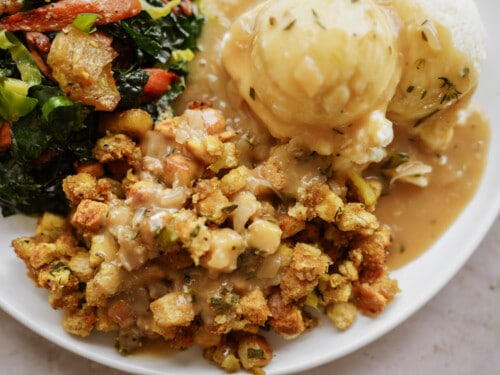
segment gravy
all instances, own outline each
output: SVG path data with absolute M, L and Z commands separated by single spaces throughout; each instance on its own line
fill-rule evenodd
M 433 171 L 430 178 L 429 184 L 425 189 L 407 184 L 395 184 L 388 195 L 379 200 L 376 214 L 380 221 L 391 226 L 394 238 L 389 259 L 389 267 L 397 268 L 416 258 L 433 244 L 447 229 L 458 216 L 472 198 L 478 187 L 485 165 L 489 141 L 489 125 L 479 108 L 473 108 L 466 125 L 456 128 L 453 140 L 446 151 L 440 154 L 430 153 L 417 148 L 419 159 L 433 166 Z M 415 148 L 410 138 L 396 134 L 397 150 Z
M 381 198 L 377 206 L 376 214 L 380 221 L 392 227 L 394 238 L 388 265 L 392 268 L 398 268 L 414 259 L 431 246 L 434 241 L 440 237 L 457 217 L 473 196 L 479 184 L 484 168 L 489 142 L 489 124 L 478 108 L 472 107 L 466 124 L 457 128 L 452 142 L 444 153 L 437 154 L 427 150 L 409 134 L 403 134 L 402 129 L 395 128 L 395 140 L 389 148 L 399 152 L 409 152 L 425 163 L 431 165 L 433 169 L 428 187 L 422 188 L 404 183 L 395 183 L 387 196 Z M 225 34 L 234 19 L 251 6 L 262 1 L 258 0 L 205 0 L 203 6 L 208 18 L 203 34 L 199 42 L 200 50 L 191 64 L 186 90 L 176 103 L 177 111 L 181 113 L 190 101 L 204 99 L 210 100 L 215 108 L 220 109 L 233 127 L 243 134 L 247 140 L 253 144 L 251 155 L 242 155 L 243 160 L 250 158 L 265 159 L 274 141 L 265 128 L 256 119 L 244 103 L 220 62 L 221 44 Z

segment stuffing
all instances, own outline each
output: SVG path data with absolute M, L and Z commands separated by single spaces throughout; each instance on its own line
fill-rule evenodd
M 85 337 L 93 331 L 113 332 L 116 336 L 116 349 L 123 354 L 133 352 L 150 340 L 162 340 L 178 351 L 197 344 L 203 348 L 204 356 L 228 371 L 244 369 L 260 375 L 273 356 L 272 350 L 260 331 L 265 328 L 290 341 L 316 326 L 317 320 L 307 309 L 322 309 L 339 330 L 346 330 L 360 313 L 370 316 L 380 315 L 398 292 L 397 282 L 388 277 L 387 249 L 391 241 L 390 229 L 380 223 L 372 212 L 381 190 L 371 190 L 371 183 L 359 175 L 330 175 L 327 158 L 283 145 L 278 146 L 260 163 L 249 165 L 240 160 L 238 136 L 217 111 L 203 105 L 180 116 L 162 120 L 135 140 L 124 134 L 109 131 L 97 143 L 93 153 L 105 174 L 97 176 L 83 171 L 64 180 L 63 188 L 72 208 L 67 217 L 47 213 L 40 219 L 34 236 L 15 239 L 12 244 L 18 256 L 25 262 L 29 275 L 37 286 L 48 290 L 48 301 L 54 308 L 63 310 L 63 327 L 72 334 Z

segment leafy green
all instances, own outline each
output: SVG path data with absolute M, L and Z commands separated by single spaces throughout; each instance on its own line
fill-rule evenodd
M 61 89 L 55 87 L 38 85 L 30 89 L 30 97 L 37 101 L 36 108 L 31 112 L 11 125 L 12 144 L 10 149 L 0 154 L 0 202 L 3 216 L 21 212 L 27 214 L 38 214 L 44 211 L 52 211 L 62 213 L 67 212 L 68 208 L 61 186 L 62 179 L 69 174 L 74 173 L 74 162 L 87 162 L 92 160 L 91 150 L 97 139 L 97 133 L 95 123 L 95 116 L 88 116 L 89 111 L 83 107 L 81 103 L 74 103 L 62 95 Z
M 64 195 L 60 185 L 61 178 L 65 176 L 58 173 L 53 168 L 27 168 L 13 159 L 0 163 L 0 203 L 2 207 L 2 216 L 9 216 L 20 212 L 30 215 L 36 215 L 43 211 L 66 212 L 67 208 Z M 45 176 L 45 181 L 39 181 L 41 176 Z M 58 170 L 63 170 L 66 168 L 61 168 Z
M 0 78 L 0 117 L 9 121 L 15 121 L 31 112 L 37 104 L 35 99 L 27 97 L 26 95 L 12 90 L 12 85 L 8 85 L 11 79 L 23 83 L 17 79 L 5 78 Z
M 31 112 L 36 105 L 36 100 L 27 96 L 29 87 L 40 84 L 42 80 L 42 75 L 32 58 L 28 50 L 14 34 L 5 30 L 0 30 L 0 49 L 7 51 L 15 65 L 20 77 L 8 77 L 8 72 L 13 73 L 13 70 L 8 71 L 4 71 L 0 80 L 0 116 L 4 119 L 10 121 L 15 121 Z
M 46 211 L 67 213 L 69 209 L 62 188 L 62 180 L 68 175 L 75 173 L 74 164 L 93 162 L 92 150 L 99 135 L 97 128 L 99 113 L 79 102 L 74 102 L 67 98 L 56 84 L 40 73 L 30 56 L 21 32 L 16 34 L 0 31 L 0 109 L 0 119 L 10 120 L 11 147 L 0 151 L 0 206 L 4 216 L 20 213 L 38 215 Z M 117 109 L 144 108 L 156 119 L 163 112 L 173 113 L 173 101 L 184 91 L 187 72 L 187 63 L 196 49 L 196 42 L 201 33 L 204 18 L 196 12 L 188 16 L 171 12 L 163 18 L 154 19 L 145 11 L 133 17 L 113 24 L 96 27 L 113 37 L 113 47 L 119 54 L 113 62 L 112 68 L 117 87 L 121 97 Z M 172 88 L 155 102 L 143 103 L 142 97 L 149 74 L 142 69 L 153 67 L 172 71 L 180 78 L 173 82 Z M 93 32 L 93 15 L 80 17 L 77 26 L 89 32 Z M 24 0 L 22 11 L 45 5 L 51 1 L 41 0 Z M 160 0 L 147 0 L 150 5 L 156 7 L 165 6 Z M 57 33 L 47 33 L 51 41 Z
M 128 56 L 120 56 L 123 64 L 123 57 L 127 60 L 129 68 L 160 66 L 166 68 L 171 68 L 169 61 L 172 54 L 175 50 L 197 49 L 196 42 L 201 33 L 204 19 L 200 16 L 194 14 L 189 17 L 181 14 L 170 13 L 165 17 L 155 21 L 148 13 L 143 11 L 139 14 L 129 19 L 123 20 L 114 24 L 108 25 L 103 28 L 106 32 L 116 37 L 116 43 L 128 46 L 135 46 L 135 48 L 128 50 Z M 184 68 L 179 70 L 184 72 Z M 118 47 L 118 51 L 122 48 Z
M 21 11 L 25 11 L 38 7 L 45 5 L 48 3 L 57 1 L 55 0 L 54 1 L 48 0 L 23 0 L 23 5 Z
M 145 85 L 150 75 L 144 70 L 133 70 L 129 72 L 116 71 L 114 75 L 118 91 L 120 92 L 121 98 L 117 108 L 124 109 L 140 107 Z

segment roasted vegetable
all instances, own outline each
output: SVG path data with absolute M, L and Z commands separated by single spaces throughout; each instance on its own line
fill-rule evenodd
M 0 122 L 1 126 L 0 163 L 0 205 L 4 216 L 20 213 L 38 215 L 45 211 L 64 213 L 69 210 L 61 186 L 63 177 L 75 173 L 75 166 L 94 162 L 91 151 L 98 136 L 99 117 L 105 112 L 138 108 L 147 111 L 153 120 L 164 111 L 173 112 L 172 101 L 184 90 L 184 78 L 187 73 L 186 63 L 192 58 L 204 19 L 194 5 L 186 6 L 186 2 L 171 1 L 166 5 L 160 1 L 130 0 L 125 1 L 107 0 L 103 1 L 61 0 L 56 2 L 43 0 L 24 0 L 20 12 L 5 11 L 12 14 L 0 18 Z

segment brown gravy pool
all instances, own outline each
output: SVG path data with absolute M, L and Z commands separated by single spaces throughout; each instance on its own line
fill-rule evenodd
M 433 165 L 433 171 L 429 186 L 425 188 L 420 188 L 406 184 L 395 184 L 388 195 L 380 199 L 376 212 L 381 222 L 389 225 L 393 228 L 394 237 L 389 264 L 391 268 L 397 268 L 414 259 L 431 246 L 436 239 L 445 232 L 471 199 L 478 187 L 484 168 L 489 142 L 489 126 L 480 111 L 475 109 L 469 118 L 467 125 L 457 128 L 452 142 L 447 150 L 439 155 L 418 148 L 410 139 L 396 130 L 397 144 L 392 145 L 398 153 L 410 149 L 424 162 Z M 191 100 L 209 99 L 215 107 L 221 110 L 234 127 L 250 134 L 257 139 L 262 152 L 261 158 L 265 159 L 271 140 L 267 132 L 252 118 L 252 114 L 234 100 L 239 95 L 230 95 L 237 90 L 232 87 L 224 70 L 218 63 L 222 38 L 231 21 L 250 6 L 261 1 L 251 0 L 204 0 L 203 7 L 208 16 L 203 35 L 199 42 L 200 50 L 191 64 L 187 89 L 177 103 L 177 109 L 180 113 Z M 446 164 L 439 162 L 446 159 Z
M 474 110 L 469 119 L 468 124 L 457 128 L 452 142 L 447 150 L 439 155 L 432 153 L 419 152 L 420 160 L 432 165 L 433 169 L 429 185 L 426 189 L 404 184 L 395 184 L 388 195 L 380 199 L 377 207 L 376 214 L 380 221 L 391 226 L 394 236 L 389 263 L 390 268 L 397 268 L 414 259 L 428 248 L 442 235 L 458 216 L 472 198 L 478 187 L 484 170 L 488 148 L 490 131 L 488 123 L 479 110 Z M 439 161 L 447 158 L 447 163 L 442 165 Z M 403 142 L 412 142 L 402 137 Z

